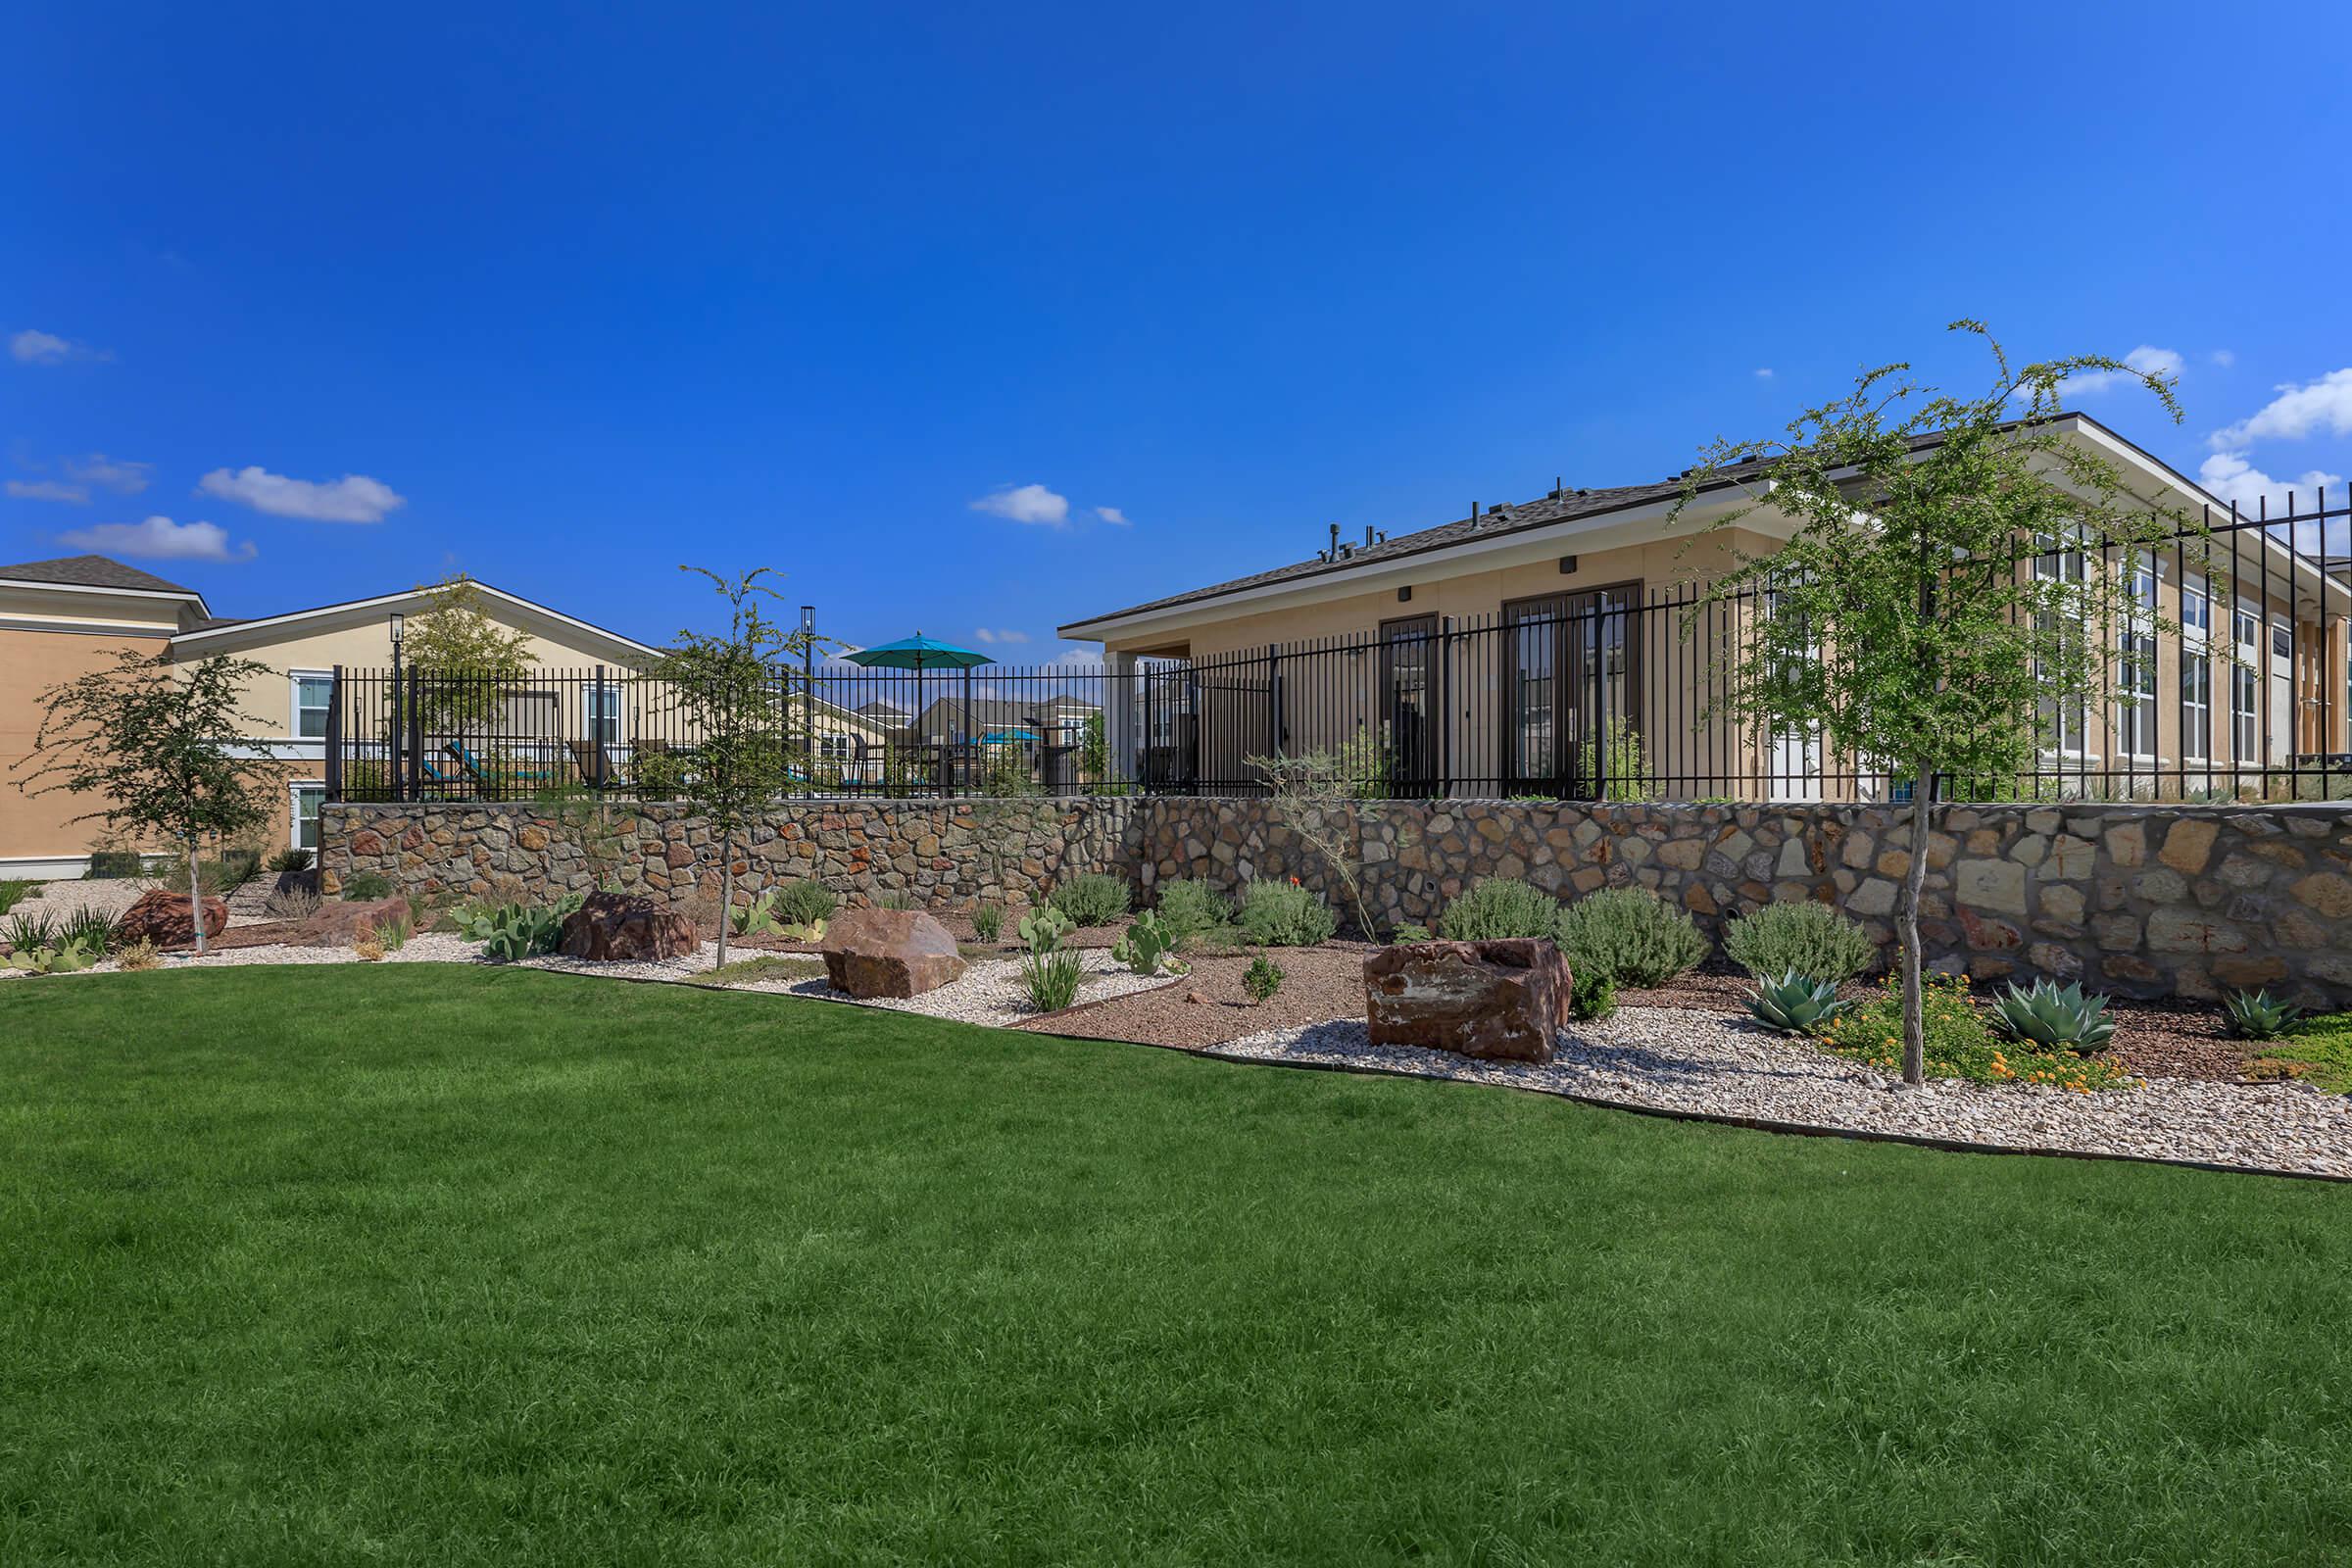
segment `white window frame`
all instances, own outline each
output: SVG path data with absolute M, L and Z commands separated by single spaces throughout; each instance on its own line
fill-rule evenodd
M 302 828 L 304 820 L 301 808 L 302 798 L 306 792 L 316 792 L 319 808 L 323 806 L 326 785 L 323 780 L 295 779 L 288 781 L 289 801 L 289 848 L 310 850 L 317 856 L 318 845 L 315 842 L 307 846 L 302 843 Z M 310 819 L 314 826 L 314 840 L 319 813 L 316 808 Z
M 2260 674 L 2251 664 L 2239 662 L 2230 664 L 2231 725 L 2232 762 L 2238 764 L 2261 763 L 2262 738 L 2260 732 Z
M 2122 755 L 2135 760 L 2155 761 L 2156 754 L 2157 671 L 2157 640 L 2153 631 L 2127 626 L 2122 632 L 2117 674 L 2119 697 L 2116 717 L 2117 746 Z
M 600 743 L 611 749 L 625 745 L 625 726 L 623 720 L 622 686 L 614 681 L 600 685 L 592 681 L 583 686 L 582 731 L 591 743 Z M 610 713 L 599 714 L 600 699 L 610 699 Z M 599 723 L 610 721 L 612 732 L 609 737 L 600 732 Z
M 288 671 L 289 689 L 289 725 L 286 733 L 291 739 L 324 741 L 333 702 L 333 671 L 329 669 L 292 669 Z M 321 712 L 320 729 L 318 735 L 305 735 L 302 726 L 302 717 L 306 709 L 302 701 L 303 683 L 307 680 L 325 682 L 328 686 L 326 701 L 316 710 Z
M 2180 617 L 2183 642 L 2201 646 L 2207 644 L 2210 638 L 2213 605 L 2212 589 L 2207 577 L 2200 573 L 2185 573 L 2180 593 L 2181 612 Z
M 2210 762 L 2212 750 L 2211 728 L 2213 716 L 2213 657 L 2200 647 L 2193 651 L 2184 650 L 2181 662 L 2180 686 L 2180 705 L 2182 731 L 2182 754 L 2184 761 Z M 2192 680 L 2190 674 L 2192 669 L 2200 672 L 2200 679 Z
M 2086 761 L 2089 757 L 2088 704 L 2080 702 L 2063 705 L 2051 700 L 2040 705 L 2046 723 L 2043 746 L 2039 749 L 2046 758 Z M 2037 581 L 2087 584 L 2088 562 L 2078 529 L 2065 538 L 2043 535 L 2037 542 L 2042 546 L 2034 557 L 2034 571 Z M 2081 630 L 2080 617 L 2072 617 Z

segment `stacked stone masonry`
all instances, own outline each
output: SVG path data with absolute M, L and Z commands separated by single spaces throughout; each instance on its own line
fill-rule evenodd
M 2312 1004 L 2352 1005 L 2352 808 L 2337 805 L 2227 808 L 2023 805 L 1940 808 L 1928 856 L 1925 937 L 1937 966 L 1983 978 L 2048 976 L 2139 996 L 2215 997 L 2227 990 L 2269 984 Z M 1332 827 L 1362 865 L 1363 896 L 1377 926 L 1433 922 L 1447 901 L 1482 876 L 1521 878 L 1565 899 L 1612 885 L 1644 885 L 1689 910 L 1711 935 L 1730 917 L 1768 902 L 1818 899 L 1843 909 L 1888 946 L 1909 845 L 1908 808 L 1850 805 L 1693 806 L 1443 801 L 1367 803 L 1346 809 Z M 1255 876 L 1298 877 L 1351 912 L 1341 881 L 1262 800 L 1115 799 L 784 805 L 757 826 L 738 850 L 739 903 L 771 881 L 812 875 L 858 904 L 901 890 L 928 908 L 955 909 L 993 890 L 1028 902 L 1072 874 L 1100 870 L 1130 876 L 1146 897 L 1159 880 L 1196 876 L 1229 890 Z M 575 836 L 529 806 L 329 806 L 322 820 L 322 873 L 329 891 L 360 871 L 379 872 L 404 891 L 532 898 L 589 886 L 594 877 Z M 674 807 L 614 808 L 620 846 L 611 879 L 710 917 L 716 910 L 719 855 L 714 834 Z

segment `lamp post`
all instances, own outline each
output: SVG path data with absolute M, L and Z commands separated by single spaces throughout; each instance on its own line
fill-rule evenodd
M 803 659 L 804 694 L 804 730 L 807 744 L 804 761 L 804 794 L 813 794 L 816 786 L 818 747 L 813 714 L 813 672 L 814 606 L 806 604 L 801 607 L 800 625 Z
M 396 800 L 407 799 L 403 747 L 407 723 L 408 704 L 403 689 L 402 660 L 405 617 L 396 610 L 388 617 L 391 654 L 391 690 L 390 783 L 392 796 Z

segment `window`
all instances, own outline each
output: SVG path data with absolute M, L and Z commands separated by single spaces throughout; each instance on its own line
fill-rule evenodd
M 328 710 L 332 699 L 332 676 L 330 672 L 295 671 L 291 675 L 293 694 L 293 715 L 292 736 L 302 739 L 323 739 L 327 732 Z
M 2211 753 L 2212 702 L 2212 661 L 2210 655 L 2201 652 L 2183 653 L 2180 679 L 2180 689 L 2183 759 L 2196 761 L 2209 761 Z
M 292 803 L 290 842 L 292 847 L 316 852 L 318 847 L 318 815 L 324 793 L 324 784 L 316 782 L 296 782 L 290 786 Z
M 2261 619 L 2258 610 L 2250 601 L 2240 600 L 2236 607 L 2234 620 L 2234 638 L 2243 658 L 2251 663 L 2258 648 Z
M 2034 579 L 2043 586 L 2039 629 L 2051 642 L 2082 636 L 2082 597 L 2087 578 L 2087 561 L 2080 548 L 2061 548 L 2073 541 L 2051 534 L 2039 537 L 2040 552 L 2034 558 Z M 2044 702 L 2039 707 L 2044 752 L 2069 757 L 2083 757 L 2087 747 L 2087 707 L 2082 701 L 2064 703 Z M 2037 661 L 2036 676 L 2047 675 Z
M 2184 642 L 2204 644 L 2210 637 L 2212 611 L 2211 593 L 2207 579 L 2199 574 L 2191 573 L 2184 576 L 2181 595 L 2180 620 Z
M 2154 633 L 2128 629 L 2122 633 L 2118 677 L 2119 696 L 2117 731 L 2122 752 L 2129 757 L 2153 759 L 2155 755 L 2155 722 L 2157 686 L 2156 644 Z
M 593 685 L 587 689 L 586 725 L 590 741 L 609 746 L 618 746 L 621 740 L 621 694 L 618 685 Z
M 2275 621 L 2272 626 L 2272 654 L 2276 661 L 2291 663 L 2293 641 L 2292 627 L 2284 621 Z
M 2242 763 L 2258 760 L 2260 749 L 2258 726 L 2258 675 L 2254 669 L 2244 664 L 2232 665 L 2232 705 L 2231 710 L 2233 760 Z

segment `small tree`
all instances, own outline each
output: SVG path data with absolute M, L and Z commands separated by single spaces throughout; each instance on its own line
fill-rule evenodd
M 768 567 L 729 579 L 701 567 L 680 567 L 707 577 L 729 606 L 729 623 L 724 635 L 684 631 L 651 667 L 688 738 L 678 752 L 680 797 L 719 832 L 722 862 L 717 962 L 725 964 L 728 916 L 732 908 L 734 843 L 754 819 L 781 794 L 788 779 L 791 740 L 785 714 L 797 673 L 786 661 L 799 658 L 809 634 L 785 631 L 761 613 L 761 600 L 782 597 L 760 581 Z
M 1866 371 L 1845 398 L 1805 412 L 1773 441 L 1717 442 L 1686 478 L 1676 515 L 1729 476 L 1751 498 L 1712 525 L 1720 529 L 1766 506 L 1797 525 L 1785 549 L 1744 563 L 1710 586 L 1691 618 L 1729 604 L 1738 629 L 1722 662 L 1719 710 L 1759 734 L 1819 733 L 1844 754 L 1907 771 L 1912 789 L 1908 868 L 1897 919 L 1903 955 L 1904 1079 L 1925 1082 L 1920 910 L 1937 781 L 2011 778 L 2033 760 L 2047 714 L 2102 698 L 2114 684 L 2119 621 L 2153 635 L 2164 623 L 2128 592 L 2133 557 L 2200 523 L 2129 495 L 2120 469 L 2056 427 L 2063 381 L 2089 372 L 2139 381 L 2179 420 L 2171 380 L 2097 355 L 2043 361 L 2015 369 L 1981 322 L 1960 320 L 1949 329 L 1984 337 L 1998 369 L 1991 386 L 1978 397 L 1951 396 L 1911 381 L 1905 363 Z M 2055 559 L 2083 568 L 2035 569 Z
M 502 625 L 487 612 L 480 586 L 461 572 L 426 590 L 427 606 L 408 620 L 403 646 L 412 673 L 418 678 L 415 700 L 425 724 L 462 733 L 492 721 L 511 689 L 529 674 L 537 662 L 528 633 Z
M 1267 780 L 1273 815 L 1320 858 L 1348 894 L 1363 940 L 1377 940 L 1375 926 L 1364 899 L 1359 831 L 1354 827 L 1360 801 L 1367 799 L 1359 759 L 1318 750 L 1296 755 L 1252 756 L 1245 760 Z
M 267 758 L 234 756 L 233 739 L 246 728 L 242 699 L 246 682 L 271 672 L 256 662 L 218 655 L 192 666 L 176 667 L 133 650 L 122 650 L 114 665 L 51 687 L 39 699 L 46 711 L 29 755 L 15 766 L 28 771 L 18 787 L 27 795 L 67 792 L 97 797 L 107 804 L 74 818 L 185 845 L 195 951 L 207 952 L 198 865 L 202 843 L 258 828 L 269 820 L 275 770 Z

